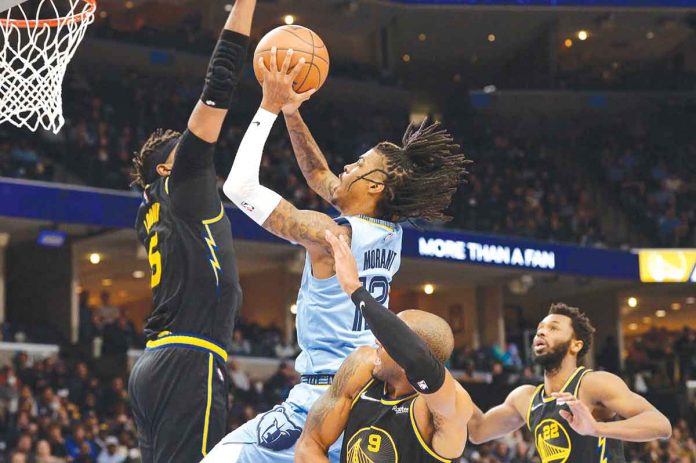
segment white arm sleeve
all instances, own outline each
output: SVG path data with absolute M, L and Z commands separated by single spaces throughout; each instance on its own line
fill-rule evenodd
M 277 193 L 259 184 L 259 171 L 264 147 L 277 115 L 260 108 L 254 117 L 241 142 L 229 175 L 223 186 L 223 193 L 247 215 L 260 225 L 264 223 L 283 198 Z

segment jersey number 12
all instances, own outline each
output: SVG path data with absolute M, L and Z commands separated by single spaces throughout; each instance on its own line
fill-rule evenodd
M 375 299 L 378 303 L 383 304 L 387 301 L 389 294 L 389 282 L 387 278 L 383 276 L 376 276 L 372 277 L 360 277 L 359 279 L 363 286 Z M 369 328 L 360 310 L 356 306 L 352 330 L 355 331 L 363 331 Z

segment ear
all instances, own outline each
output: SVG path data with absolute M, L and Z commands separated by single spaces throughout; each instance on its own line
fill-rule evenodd
M 170 175 L 171 175 L 171 165 L 167 163 L 161 163 L 163 164 L 158 164 L 156 168 L 157 174 L 162 177 L 166 177 Z
M 571 345 L 570 349 L 573 354 L 577 356 L 584 346 L 584 342 L 581 340 L 574 340 Z
M 368 190 L 370 194 L 380 194 L 384 191 L 385 187 L 384 184 L 379 183 L 381 184 L 371 183 L 370 181 L 370 185 Z

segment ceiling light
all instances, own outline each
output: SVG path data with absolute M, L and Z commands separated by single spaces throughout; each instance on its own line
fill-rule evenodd
M 584 41 L 588 38 L 589 35 L 587 31 L 583 30 L 579 30 L 581 31 L 578 31 L 577 36 L 579 40 Z
M 642 318 L 643 323 L 648 324 L 650 324 L 652 320 L 651 317 L 647 317 L 647 316 Z
M 650 40 L 654 39 L 655 35 L 655 33 L 651 31 L 649 31 L 646 33 L 646 37 L 649 41 Z
M 430 284 L 426 284 L 423 286 L 423 290 L 426 295 L 430 295 L 434 293 L 435 287 L 434 289 L 434 285 Z
M 637 307 L 638 303 L 638 302 L 637 298 L 633 297 L 629 297 L 627 300 L 627 303 L 629 307 L 633 308 Z
M 89 262 L 95 265 L 99 264 L 101 262 L 101 258 L 100 254 L 96 253 L 93 253 L 89 255 Z
M 108 278 L 104 279 L 102 279 L 101 282 L 102 286 L 107 287 L 108 287 L 112 286 L 113 282 L 113 280 Z
M 233 7 L 233 4 L 225 4 L 224 7 L 224 11 L 230 13 Z
M 633 331 L 637 330 L 638 326 L 638 324 L 636 323 L 630 323 L 628 326 L 629 330 Z
M 408 63 L 411 61 L 411 56 L 407 53 L 405 54 L 403 54 L 402 57 L 403 62 Z
M 666 315 L 667 314 L 665 310 L 657 310 L 655 313 L 656 317 L 660 318 L 664 318 Z
M 140 270 L 137 270 L 132 273 L 133 278 L 137 279 L 141 279 L 144 278 L 145 274 L 146 273 Z
M 419 41 L 423 42 L 426 41 L 427 37 L 428 36 L 424 33 L 420 33 L 418 37 Z
M 291 25 L 294 24 L 295 21 L 295 17 L 293 15 L 287 14 L 289 15 L 285 15 L 283 19 L 285 24 L 287 25 Z
M 686 303 L 691 305 L 692 304 L 696 303 L 696 297 L 687 297 L 686 299 Z
M 569 38 L 564 41 L 564 46 L 567 48 L 571 48 L 573 45 L 573 41 Z
M 676 302 L 671 304 L 671 309 L 675 311 L 677 311 L 681 309 L 681 304 Z
M 293 314 L 297 314 L 297 304 L 292 304 L 289 309 L 292 315 Z
M 487 38 L 489 42 L 495 42 L 496 38 L 496 36 L 495 35 L 491 33 L 492 34 L 488 34 Z

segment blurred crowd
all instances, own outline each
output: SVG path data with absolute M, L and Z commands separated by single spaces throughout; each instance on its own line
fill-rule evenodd
M 22 351 L 9 358 L 6 366 L 0 369 L 0 461 L 16 463 L 26 462 L 41 463 L 138 463 L 140 459 L 134 422 L 130 416 L 126 376 L 99 375 L 90 362 L 52 357 L 36 358 Z M 229 425 L 230 431 L 283 400 L 299 379 L 291 362 L 281 361 L 273 374 L 263 380 L 254 376 L 252 369 L 242 367 L 233 356 L 228 363 L 231 387 Z M 696 405 L 692 400 L 688 414 L 679 419 L 673 417 L 674 433 L 670 440 L 626 445 L 627 461 L 631 463 L 696 463 L 696 445 L 693 434 Z M 535 451 L 531 434 L 524 428 L 501 439 L 477 446 L 469 444 L 460 463 L 536 463 L 540 461 Z M 492 372 L 481 372 L 478 381 L 482 382 L 492 404 L 497 403 L 504 397 L 504 390 L 496 391 L 496 376 L 508 371 L 501 363 L 495 363 Z M 511 388 L 521 384 L 536 384 L 541 380 L 527 367 L 506 385 Z M 476 393 L 475 382 L 460 378 L 468 389 Z M 490 405 L 479 404 L 485 409 Z
M 597 195 L 619 198 L 617 207 L 626 213 L 624 218 L 643 233 L 653 246 L 691 246 L 696 239 L 696 189 L 690 161 L 696 153 L 696 143 L 688 130 L 661 130 L 680 118 L 678 112 L 668 119 L 664 114 L 657 129 L 619 138 L 607 132 L 606 139 L 587 129 L 583 134 L 557 132 L 551 138 L 523 131 L 512 132 L 478 121 L 475 125 L 467 119 L 445 118 L 445 125 L 458 135 L 466 153 L 475 160 L 468 183 L 460 188 L 450 212 L 455 218 L 448 226 L 477 231 L 596 246 L 620 246 L 632 243 L 604 231 L 596 202 Z M 144 76 L 130 71 L 114 80 L 109 75 L 74 73 L 66 78 L 64 96 L 67 124 L 58 135 L 44 132 L 37 136 L 7 127 L 0 129 L 0 175 L 32 179 L 83 182 L 93 186 L 121 189 L 129 188 L 130 158 L 156 126 L 182 129 L 191 107 L 199 95 L 200 83 Z M 409 115 L 366 108 L 351 108 L 350 114 L 329 105 L 309 104 L 304 115 L 335 172 L 382 139 L 399 141 Z M 262 181 L 300 207 L 328 211 L 331 207 L 308 188 L 298 168 L 281 118 L 269 140 L 261 169 Z M 229 169 L 244 130 L 241 125 L 228 123 L 218 142 L 216 160 L 221 183 Z M 238 93 L 229 122 L 254 111 L 258 89 L 254 85 Z M 575 157 L 580 155 L 590 164 L 585 167 L 596 180 L 596 168 L 602 172 L 594 192 Z M 567 137 L 576 140 L 570 154 L 564 144 Z M 607 141 L 597 147 L 597 138 Z
M 632 337 L 627 344 L 626 370 L 633 378 L 632 387 L 639 392 L 645 392 L 653 390 L 671 390 L 674 386 L 696 379 L 696 331 L 687 326 L 679 333 L 674 333 L 662 328 L 653 328 L 641 335 Z
M 54 357 L 34 358 L 20 351 L 0 371 L 0 461 L 14 463 L 140 463 L 136 432 L 129 408 L 127 376 L 114 376 L 112 371 L 107 375 L 97 373 L 98 369 L 83 361 L 70 361 Z M 229 363 L 231 382 L 234 392 L 230 399 L 230 428 L 234 429 L 256 415 L 258 411 L 268 409 L 285 398 L 298 378 L 291 363 L 281 363 L 274 374 L 262 382 L 249 377 L 233 360 Z
M 696 187 L 694 163 L 696 156 L 696 140 L 692 134 L 694 108 L 688 106 L 674 110 L 667 108 L 633 127 L 630 131 L 618 132 L 604 137 L 604 146 L 598 149 L 600 156 L 601 170 L 612 191 L 619 199 L 621 205 L 627 214 L 635 217 L 636 224 L 648 233 L 654 244 L 666 247 L 693 247 L 696 243 Z

